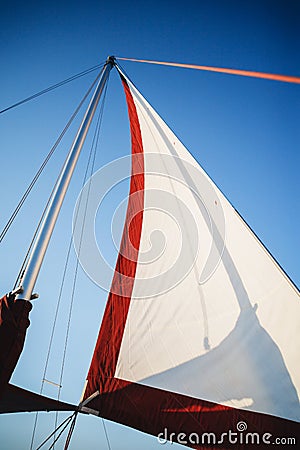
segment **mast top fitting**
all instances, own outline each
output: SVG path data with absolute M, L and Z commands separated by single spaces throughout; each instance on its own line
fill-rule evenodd
M 113 56 L 108 56 L 106 62 L 106 64 L 112 63 L 110 64 L 115 65 L 116 58 Z

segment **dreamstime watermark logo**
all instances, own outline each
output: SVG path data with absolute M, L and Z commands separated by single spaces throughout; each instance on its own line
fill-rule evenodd
M 153 297 L 168 291 L 180 283 L 194 269 L 199 284 L 205 283 L 213 274 L 220 262 L 225 244 L 225 220 L 221 202 L 217 191 L 208 177 L 200 167 L 180 158 L 164 154 L 145 154 L 145 166 L 147 172 L 143 194 L 140 190 L 135 190 L 128 199 L 124 198 L 115 209 L 110 224 L 112 242 L 115 246 L 120 232 L 120 224 L 124 219 L 127 208 L 127 235 L 123 240 L 127 245 L 121 245 L 120 252 L 125 261 L 136 260 L 138 253 L 139 270 L 134 273 L 134 298 L 146 298 Z M 73 217 L 73 242 L 81 265 L 87 274 L 94 282 L 107 291 L 111 290 L 118 295 L 124 295 L 124 287 L 132 283 L 131 276 L 118 272 L 118 282 L 110 285 L 115 270 L 105 258 L 101 249 L 103 243 L 97 241 L 95 229 L 96 217 L 108 195 L 122 182 L 130 178 L 130 168 L 142 166 L 134 158 L 141 158 L 141 154 L 115 160 L 98 170 L 85 185 L 78 198 Z M 142 221 L 140 246 L 137 250 L 129 239 L 142 216 Z
M 168 442 L 172 444 L 175 442 L 184 445 L 223 445 L 244 445 L 268 445 L 272 444 L 279 445 L 297 445 L 296 437 L 275 437 L 270 433 L 267 432 L 262 434 L 255 432 L 248 431 L 247 423 L 243 421 L 239 421 L 236 425 L 236 430 L 231 430 L 218 434 L 211 432 L 198 433 L 194 432 L 187 434 L 182 432 L 180 433 L 169 433 L 166 427 L 163 432 L 159 433 L 157 437 L 158 442 L 162 445 L 166 444 Z

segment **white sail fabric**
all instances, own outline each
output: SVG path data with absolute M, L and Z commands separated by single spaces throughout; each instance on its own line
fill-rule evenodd
M 144 208 L 141 238 L 135 280 L 115 374 L 116 378 L 237 408 L 261 412 L 300 422 L 299 394 L 300 390 L 300 373 L 298 365 L 300 345 L 300 311 L 299 292 L 220 191 L 174 134 L 132 84 L 127 80 L 137 111 L 143 144 L 144 160 Z

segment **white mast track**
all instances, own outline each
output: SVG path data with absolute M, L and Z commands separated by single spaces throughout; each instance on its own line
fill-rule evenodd
M 110 71 L 114 65 L 114 57 L 108 57 L 107 61 L 103 69 L 101 76 L 87 110 L 79 128 L 77 134 L 66 159 L 60 176 L 56 184 L 42 224 L 31 253 L 19 286 L 17 290 L 19 293 L 16 299 L 21 299 L 30 300 L 36 296 L 32 294 L 48 245 L 66 193 L 84 143 L 87 134 L 109 75 Z

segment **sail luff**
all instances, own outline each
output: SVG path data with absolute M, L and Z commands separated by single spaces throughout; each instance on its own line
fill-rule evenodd
M 130 123 L 133 161 L 132 162 L 130 192 L 124 229 L 111 290 L 108 301 L 98 339 L 94 353 L 83 398 L 84 401 L 98 390 L 99 377 L 105 385 L 101 386 L 101 391 L 105 390 L 106 381 L 113 378 L 116 367 L 123 333 L 130 303 L 135 275 L 143 221 L 144 193 L 144 160 L 142 139 L 135 107 L 130 91 L 125 78 L 122 78 L 123 85 L 128 104 L 129 115 L 131 119 Z M 98 363 L 100 354 L 110 356 L 102 360 L 104 364 L 99 367 Z M 114 294 L 114 285 L 118 293 Z M 114 319 L 117 314 L 117 320 Z

